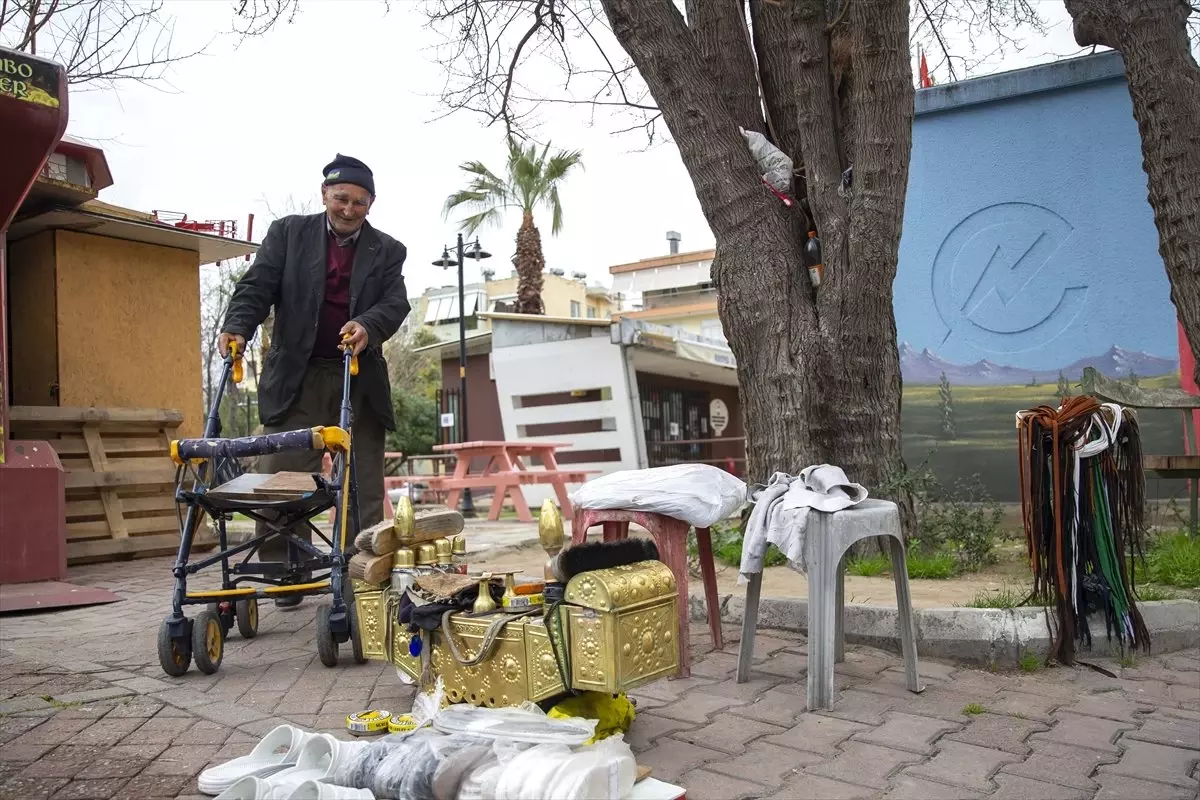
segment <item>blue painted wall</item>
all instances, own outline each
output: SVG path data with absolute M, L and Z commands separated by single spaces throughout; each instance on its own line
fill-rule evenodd
M 909 468 L 928 467 L 947 488 L 964 476 L 978 475 L 987 495 L 1010 503 L 1019 499 L 1014 412 L 1055 400 L 1061 381 L 1075 394 L 1083 367 L 1091 364 L 1107 375 L 1151 385 L 1178 385 L 1177 325 L 1147 193 L 1139 139 L 1119 54 L 1106 53 L 917 92 L 910 180 L 894 297 L 905 387 L 903 409 L 904 453 Z M 1181 419 L 1170 411 L 1141 413 L 1146 453 L 1183 452 Z M 1182 482 L 1151 480 L 1149 492 L 1160 497 L 1179 496 Z M 952 402 L 948 405 L 936 386 L 944 373 L 950 385 Z
M 1100 355 L 1111 346 L 1177 360 L 1175 316 L 1161 259 L 1141 161 L 1140 140 L 1118 54 L 1105 54 L 919 91 L 906 213 L 894 294 L 899 337 L 918 352 L 926 348 L 955 365 L 981 360 L 1053 373 L 1075 361 Z

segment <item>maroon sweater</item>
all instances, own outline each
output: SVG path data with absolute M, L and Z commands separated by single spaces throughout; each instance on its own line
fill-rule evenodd
M 341 339 L 340 330 L 350 320 L 350 279 L 358 236 L 344 245 L 339 244 L 332 232 L 327 232 L 326 274 L 324 300 L 320 310 L 316 338 L 311 357 L 315 359 L 340 359 L 342 354 L 339 348 Z

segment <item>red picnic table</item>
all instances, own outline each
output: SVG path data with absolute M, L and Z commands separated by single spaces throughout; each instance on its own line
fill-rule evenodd
M 566 443 L 538 441 L 475 441 L 433 447 L 436 452 L 455 454 L 456 460 L 454 475 L 425 479 L 431 488 L 448 490 L 446 506 L 457 509 L 463 488 L 490 489 L 494 492 L 488 520 L 498 521 L 506 495 L 511 499 L 519 520 L 532 523 L 533 518 L 520 487 L 524 485 L 549 484 L 553 487 L 563 515 L 568 517 L 572 512 L 566 487 L 567 483 L 583 483 L 593 471 L 560 469 L 555 456 L 556 449 L 570 447 Z M 544 467 L 540 470 L 529 470 L 524 461 L 529 458 L 537 459 Z M 488 460 L 482 472 L 471 472 L 471 466 L 475 459 Z

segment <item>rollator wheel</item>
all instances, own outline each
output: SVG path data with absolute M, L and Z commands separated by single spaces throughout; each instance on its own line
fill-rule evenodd
M 204 674 L 214 674 L 219 668 L 223 657 L 224 641 L 224 629 L 219 615 L 206 608 L 193 622 L 191 647 L 197 668 Z
M 338 663 L 338 644 L 332 631 L 330 618 L 332 609 L 330 604 L 324 603 L 317 607 L 316 622 L 316 640 L 319 658 L 326 667 L 336 667 Z
M 237 601 L 236 606 L 236 618 L 238 631 L 243 639 L 252 639 L 257 635 L 259 618 L 257 598 Z
M 163 620 L 158 633 L 157 646 L 160 665 L 164 672 L 171 677 L 180 677 L 188 671 L 192 660 L 192 651 L 191 642 L 189 638 L 174 639 L 170 636 L 169 625 L 170 616 Z
M 363 653 L 362 643 L 358 624 L 356 604 L 352 596 L 347 602 L 347 619 L 350 630 L 350 638 L 353 656 L 355 663 L 360 664 L 365 664 L 367 660 Z

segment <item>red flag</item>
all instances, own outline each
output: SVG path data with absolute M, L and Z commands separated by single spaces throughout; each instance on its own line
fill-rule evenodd
M 922 51 L 920 57 L 920 67 L 919 71 L 921 88 L 928 88 L 934 85 L 930 76 L 925 55 Z

